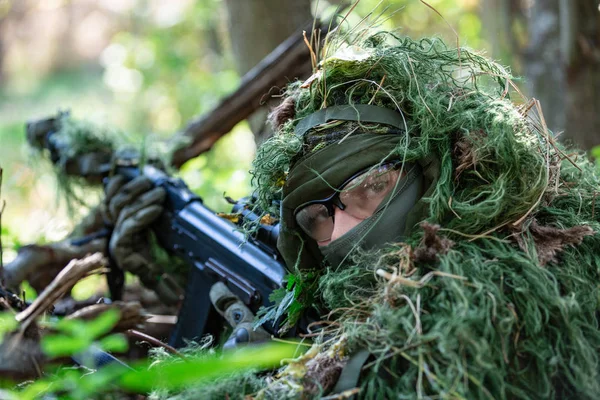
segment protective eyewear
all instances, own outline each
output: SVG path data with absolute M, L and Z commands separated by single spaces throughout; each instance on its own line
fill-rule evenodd
M 311 201 L 299 206 L 294 213 L 297 224 L 307 235 L 318 242 L 329 240 L 334 230 L 334 206 L 344 211 L 355 218 L 363 220 L 373 215 L 379 206 L 387 196 L 395 187 L 400 178 L 406 176 L 407 172 L 402 168 L 402 162 L 391 162 L 359 171 L 348 179 L 330 196 L 324 199 Z

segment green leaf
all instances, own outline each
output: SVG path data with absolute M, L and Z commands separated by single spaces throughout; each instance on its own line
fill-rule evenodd
M 600 146 L 594 146 L 590 151 L 591 155 L 596 159 L 599 160 L 600 158 Z
M 0 344 L 3 339 L 5 334 L 10 332 L 16 329 L 18 324 L 13 314 L 7 313 L 0 313 Z
M 57 322 L 54 327 L 61 332 L 68 335 L 75 337 L 88 337 L 86 330 L 86 322 L 80 320 L 74 319 L 68 319 L 64 318 Z
M 45 354 L 52 358 L 54 357 L 69 356 L 80 352 L 86 349 L 92 342 L 92 341 L 84 337 L 76 337 L 60 334 L 55 335 L 50 335 L 43 338 L 41 342 L 41 347 Z
M 93 320 L 87 323 L 86 325 L 87 334 L 95 339 L 109 332 L 115 326 L 118 321 L 120 317 L 120 312 L 115 309 L 110 309 L 103 313 Z
M 108 336 L 104 338 L 99 341 L 99 346 L 105 351 L 122 353 L 128 350 L 128 342 L 126 337 L 122 334 L 114 334 Z
M 291 274 L 290 274 L 286 276 L 287 283 L 286 288 L 288 291 L 292 289 L 294 286 L 294 285 L 298 280 L 298 279 L 295 275 Z
M 294 302 L 296 298 L 296 294 L 295 291 L 289 291 L 289 293 L 288 291 L 283 299 L 282 299 L 277 308 L 273 319 L 276 320 L 278 319 L 286 313 L 287 313 L 289 306 Z
M 119 379 L 119 383 L 122 388 L 140 393 L 146 393 L 154 389 L 175 389 L 205 381 L 224 375 L 242 371 L 253 368 L 263 369 L 278 366 L 283 359 L 297 356 L 298 347 L 294 344 L 282 343 L 274 343 L 264 346 L 248 347 L 218 355 L 211 355 L 187 361 L 163 365 L 158 368 L 127 372 Z
M 91 339 L 96 339 L 103 335 L 107 334 L 117 323 L 121 314 L 118 310 L 112 309 L 104 312 L 91 321 L 85 323 L 85 336 Z
M 18 393 L 18 398 L 22 400 L 29 400 L 40 399 L 45 394 L 54 391 L 60 390 L 62 386 L 60 381 L 58 381 L 55 379 L 48 378 L 46 379 L 39 379 L 35 381 L 29 385 L 22 391 Z
M 276 305 L 280 303 L 286 295 L 288 291 L 284 288 L 278 288 L 274 290 L 273 290 L 269 296 L 269 300 L 274 304 Z

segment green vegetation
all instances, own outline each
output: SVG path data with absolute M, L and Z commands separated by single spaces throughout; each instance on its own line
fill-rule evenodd
M 383 387 L 376 372 L 396 363 L 405 365 L 410 372 L 396 382 L 398 390 L 414 390 L 414 381 L 419 382 L 422 393 L 460 394 L 463 382 L 485 397 L 482 380 L 492 381 L 499 393 L 522 395 L 520 384 L 535 380 L 540 393 L 547 393 L 551 374 L 566 374 L 565 382 L 589 392 L 597 387 L 597 376 L 590 366 L 565 372 L 565 366 L 573 356 L 592 366 L 596 356 L 588 349 L 599 340 L 589 321 L 598 301 L 597 287 L 581 284 L 581 256 L 591 265 L 597 257 L 570 247 L 565 253 L 566 266 L 551 264 L 544 270 L 532 265 L 538 254 L 534 233 L 522 234 L 528 249 L 527 255 L 505 242 L 508 238 L 495 232 L 472 243 L 460 239 L 460 232 L 443 232 L 460 243 L 440 259 L 439 271 L 448 275 L 435 277 L 432 284 L 417 288 L 387 281 L 375 275 L 377 269 L 389 271 L 406 260 L 406 248 L 393 248 L 398 257 L 357 260 L 357 265 L 369 265 L 369 270 L 333 271 L 325 278 L 314 277 L 278 293 L 282 306 L 265 315 L 266 319 L 289 311 L 292 322 L 302 307 L 314 300 L 316 286 L 323 295 L 318 301 L 330 308 L 349 306 L 336 334 L 345 333 L 343 345 L 350 349 L 368 346 L 379 357 L 365 390 L 372 395 Z M 83 207 L 68 210 L 58 192 L 54 174 L 49 166 L 32 158 L 25 147 L 24 121 L 70 109 L 75 118 L 88 119 L 126 132 L 131 141 L 151 144 L 167 138 L 195 117 L 206 112 L 238 84 L 222 17 L 222 1 L 196 0 L 169 23 L 157 22 L 144 2 L 119 16 L 124 21 L 103 45 L 103 50 L 91 61 L 82 57 L 68 68 L 51 65 L 45 69 L 22 61 L 8 72 L 0 88 L 0 165 L 4 170 L 2 197 L 7 200 L 1 233 L 6 262 L 21 245 L 62 239 L 87 209 Z M 17 390 L 10 384 L 4 394 L 21 399 L 39 398 L 42 392 L 64 398 L 85 399 L 106 394 L 119 398 L 118 390 L 153 391 L 155 398 L 224 398 L 235 384 L 238 397 L 264 389 L 266 380 L 250 372 L 279 365 L 280 359 L 295 356 L 296 346 L 281 346 L 222 355 L 197 347 L 186 353 L 187 362 L 158 353 L 152 361 L 138 364 L 134 373 L 110 368 L 94 374 L 71 368 L 50 369 L 45 377 Z M 478 173 L 492 172 L 485 179 L 471 173 L 462 197 L 450 197 L 452 177 L 445 158 L 444 185 L 434 197 L 437 220 L 456 211 L 463 216 L 472 212 L 473 199 L 490 196 L 470 218 L 454 220 L 453 228 L 467 234 L 479 234 L 504 222 L 499 219 L 501 208 L 515 219 L 531 206 L 494 198 L 500 192 L 513 194 L 510 200 L 524 200 L 522 191 L 515 195 L 515 182 L 536 199 L 546 188 L 546 174 L 507 176 L 489 187 L 498 166 L 484 163 Z M 210 152 L 188 162 L 178 173 L 215 211 L 228 211 L 223 195 L 238 198 L 251 193 L 249 173 L 255 149 L 253 136 L 244 122 L 217 143 Z M 427 2 L 443 14 L 443 18 L 419 1 L 390 0 L 383 29 L 399 28 L 401 34 L 413 37 L 440 35 L 450 44 L 455 44 L 457 31 L 460 44 L 473 48 L 487 48 L 478 12 L 479 0 L 431 0 Z M 576 194 L 560 198 L 540 214 L 542 222 L 566 228 L 585 223 L 598 230 L 597 215 L 588 212 L 596 200 L 596 181 L 591 178 L 591 165 L 580 157 L 582 172 L 563 161 L 564 182 L 582 185 Z M 57 333 L 46 337 L 42 343 L 48 357 L 73 355 L 91 344 L 114 350 L 124 350 L 122 336 L 100 337 L 113 327 L 116 316 L 108 314 L 93 322 L 62 321 L 48 324 Z M 532 361 L 513 377 L 516 386 L 502 386 L 507 372 L 495 364 L 508 355 L 526 354 Z M 422 124 L 431 133 L 427 148 L 410 148 L 415 158 L 432 148 L 441 154 L 448 150 L 449 142 L 440 136 L 444 131 Z M 485 160 L 494 151 L 506 151 L 517 157 L 531 157 L 530 153 L 493 140 L 481 149 L 480 160 Z M 348 23 L 352 27 L 375 8 L 377 0 L 362 0 Z M 423 122 L 432 109 L 449 107 L 448 103 L 430 102 L 433 91 L 425 93 L 429 106 L 417 110 Z M 423 261 L 410 282 L 431 279 L 432 265 Z M 74 291 L 76 299 L 91 294 L 99 280 L 94 277 Z M 476 360 L 482 372 L 466 369 L 463 360 L 475 354 L 485 356 Z M 554 349 L 536 340 L 544 335 L 555 343 L 566 343 L 559 354 L 553 354 Z M 473 305 L 492 310 L 493 319 L 479 325 L 483 316 L 473 312 Z M 12 316 L 1 318 L 2 332 L 14 328 Z M 424 315 L 418 318 L 406 304 L 423 305 Z M 596 238 L 585 238 L 582 250 L 597 248 Z M 502 129 L 513 120 L 491 123 L 492 132 Z M 370 98 L 384 95 L 371 87 L 363 93 Z M 492 226 L 484 226 L 492 210 L 497 217 Z M 411 101 L 419 103 L 423 94 L 411 91 Z M 480 112 L 483 103 L 473 102 L 466 105 Z M 536 165 L 547 164 L 539 154 L 532 158 Z M 469 284 L 448 276 L 470 276 Z M 499 119 L 505 110 L 500 102 L 495 105 Z M 454 119 L 443 129 L 459 130 Z M 408 348 L 394 348 L 397 343 L 411 342 Z M 417 248 L 421 235 L 415 236 L 410 244 Z M 455 324 L 466 315 L 469 326 Z M 285 389 L 274 387 L 272 393 L 283 395 Z M 515 314 L 514 305 L 524 308 L 523 314 Z M 294 385 L 294 376 L 279 380 Z M 562 330 L 575 319 L 574 329 Z M 511 290 L 499 290 L 498 281 Z M 7 4 L 0 1 L 0 16 Z M 465 52 L 474 61 L 479 55 Z M 588 299 L 582 307 L 575 300 Z M 406 42 L 408 48 L 422 42 Z M 591 152 L 598 158 L 600 146 Z M 396 308 L 390 299 L 405 306 Z M 415 55 L 425 60 L 430 54 Z M 568 296 L 576 287 L 578 295 Z M 477 142 L 476 134 L 467 138 Z
M 239 81 L 229 50 L 229 41 L 226 36 L 222 2 L 217 0 L 195 0 L 166 22 L 158 19 L 151 5 L 140 5 L 123 13 L 124 22 L 105 44 L 102 53 L 91 63 L 81 58 L 78 65 L 73 61 L 68 68 L 45 69 L 29 62 L 14 65 L 7 73 L 8 78 L 0 87 L 0 164 L 5 169 L 4 196 L 8 202 L 3 222 L 20 242 L 26 243 L 56 240 L 65 235 L 76 219 L 80 218 L 84 209 L 71 216 L 64 207 L 56 207 L 63 201 L 57 198 L 52 175 L 47 167 L 30 159 L 24 145 L 24 121 L 53 114 L 60 109 L 70 109 L 75 118 L 90 119 L 103 125 L 116 127 L 140 142 L 154 142 L 172 135 L 194 117 L 209 111 L 223 95 L 233 90 Z M 228 205 L 223 199 L 223 193 L 235 198 L 247 195 L 250 190 L 248 170 L 254 155 L 253 138 L 246 124 L 241 124 L 209 153 L 189 162 L 181 171 L 181 176 L 214 210 L 227 211 Z M 402 33 L 414 36 L 440 34 L 450 42 L 455 40 L 453 31 L 438 15 L 420 2 L 392 0 L 379 7 L 374 13 L 383 12 L 391 17 L 382 26 L 399 28 Z M 477 13 L 478 0 L 461 0 L 458 5 L 452 0 L 430 0 L 429 4 L 442 12 L 445 18 L 458 32 L 461 42 L 473 47 L 486 47 Z M 379 3 L 375 0 L 362 0 L 348 22 L 354 25 Z M 10 13 L 11 5 L 8 1 L 1 10 Z M 319 8 L 323 8 L 327 2 L 319 2 Z M 52 63 L 59 64 L 61 60 L 56 58 Z
M 593 163 L 556 143 L 541 123 L 533 101 L 528 107 L 517 107 L 511 100 L 512 77 L 502 66 L 464 48 L 458 50 L 435 39 L 414 40 L 387 32 L 357 31 L 348 41 L 333 39 L 310 83 L 289 86 L 281 108 L 278 133 L 259 149 L 254 165 L 254 179 L 264 208 L 275 199 L 282 199 L 282 255 L 297 264 L 296 279 L 310 292 L 298 293 L 296 286 L 286 295 L 279 294 L 273 314 L 280 315 L 286 307 L 291 320 L 302 305 L 328 310 L 333 321 L 317 340 L 320 354 L 341 343 L 348 354 L 366 348 L 372 356 L 361 384 L 361 397 L 372 399 L 407 397 L 441 397 L 479 399 L 596 398 L 600 390 L 600 335 L 598 331 L 600 216 L 594 209 L 600 181 Z M 301 138 L 294 131 L 299 120 L 321 109 L 344 104 L 372 104 L 397 111 L 405 117 L 406 131 L 386 138 L 391 143 L 381 151 L 374 146 L 368 149 L 382 159 L 422 164 L 428 188 L 423 199 L 407 216 L 423 223 L 414 226 L 403 241 L 371 253 L 355 245 L 343 265 L 318 270 L 319 260 L 302 230 L 287 223 L 295 209 L 307 200 L 299 195 L 336 184 L 335 166 L 359 159 L 353 154 L 337 159 L 338 165 L 318 158 L 324 155 L 342 154 L 349 140 L 362 145 L 385 128 L 353 122 L 337 121 L 315 127 Z M 313 395 L 304 377 L 293 381 L 302 386 L 299 392 Z M 370 233 L 385 234 L 375 224 L 359 238 L 363 239 Z M 336 362 L 335 352 L 324 364 Z
M 267 345 L 237 350 L 222 354 L 207 351 L 199 346 L 191 347 L 180 357 L 169 357 L 159 351 L 153 359 L 132 364 L 132 368 L 125 368 L 121 365 L 113 364 L 100 369 L 92 374 L 88 368 L 54 367 L 42 378 L 15 389 L 14 384 L 3 382 L 3 398 L 31 400 L 54 394 L 64 399 L 88 399 L 96 397 L 120 399 L 125 397 L 124 392 L 145 394 L 154 390 L 164 396 L 173 391 L 178 391 L 193 384 L 198 391 L 206 384 L 214 384 L 215 380 L 229 380 L 229 386 L 222 385 L 220 396 L 225 396 L 231 389 L 233 379 L 238 380 L 249 371 L 253 371 L 277 367 L 283 359 L 299 356 L 298 347 L 292 343 L 273 343 Z M 119 319 L 119 311 L 110 309 L 92 321 L 68 320 L 46 321 L 44 329 L 57 332 L 43 337 L 41 343 L 43 352 L 49 360 L 75 356 L 85 365 L 95 365 L 94 355 L 84 352 L 92 346 L 96 350 L 108 351 L 118 354 L 126 351 L 128 346 L 126 338 L 121 334 L 109 334 Z M 14 316 L 7 314 L 0 314 L 3 334 L 16 327 Z M 213 398 L 222 398 L 215 393 Z

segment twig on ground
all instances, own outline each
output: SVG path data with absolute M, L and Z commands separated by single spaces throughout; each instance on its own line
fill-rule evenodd
M 125 333 L 129 336 L 137 338 L 145 341 L 156 347 L 162 347 L 170 353 L 176 355 L 182 359 L 187 360 L 185 356 L 173 347 L 161 341 L 160 340 L 142 332 L 132 329 L 128 329 Z
M 102 268 L 106 265 L 106 260 L 101 253 L 96 253 L 79 260 L 72 260 L 56 277 L 44 290 L 28 308 L 16 315 L 16 320 L 21 323 L 20 332 L 24 332 L 32 321 L 43 313 L 65 294 L 82 278 L 92 271 Z
M 116 301 L 109 304 L 102 303 L 90 305 L 80 309 L 71 314 L 66 317 L 68 319 L 93 320 L 108 310 L 112 309 L 116 309 L 120 312 L 119 320 L 116 325 L 112 328 L 111 332 L 123 332 L 133 328 L 142 329 L 148 317 L 141 305 L 139 301 L 131 301 L 127 302 L 121 301 Z

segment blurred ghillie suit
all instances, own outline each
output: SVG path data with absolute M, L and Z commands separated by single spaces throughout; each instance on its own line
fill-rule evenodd
M 291 264 L 296 285 L 280 304 L 292 322 L 303 307 L 332 311 L 311 352 L 283 369 L 277 377 L 238 387 L 221 381 L 205 393 L 243 399 L 243 391 L 265 398 L 310 398 L 322 396 L 330 390 L 350 354 L 366 348 L 372 357 L 363 367 L 359 398 L 416 398 L 421 396 L 460 398 L 596 398 L 600 391 L 599 361 L 600 335 L 598 328 L 600 239 L 596 193 L 599 187 L 594 165 L 582 154 L 567 155 L 545 130 L 534 102 L 517 107 L 509 100 L 510 76 L 502 67 L 467 49 L 450 49 L 437 39 L 416 41 L 381 32 L 367 37 L 364 32 L 350 44 L 331 38 L 318 69 L 308 82 L 290 84 L 281 107 L 273 113 L 277 134 L 261 147 L 254 165 L 254 180 L 264 209 L 293 189 L 285 183 L 290 166 L 303 155 L 356 135 L 385 131 L 387 127 L 353 122 L 336 123 L 314 129 L 303 141 L 293 131 L 300 120 L 322 108 L 346 104 L 372 104 L 398 111 L 406 117 L 407 134 L 399 135 L 389 154 L 405 161 L 436 160 L 438 165 L 430 175 L 430 186 L 419 205 L 422 223 L 413 226 L 403 243 L 390 244 L 376 252 L 354 251 L 339 268 L 320 267 L 315 243 L 284 223 L 284 253 L 290 262 L 289 243 L 297 250 Z

